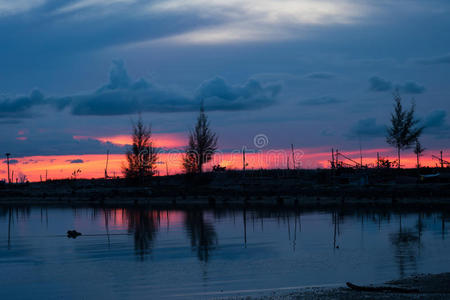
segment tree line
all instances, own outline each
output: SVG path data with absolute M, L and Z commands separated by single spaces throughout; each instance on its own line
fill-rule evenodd
M 134 180 L 143 180 L 156 174 L 156 166 L 158 158 L 158 154 L 153 144 L 151 125 L 145 125 L 141 117 L 139 117 L 138 121 L 133 124 L 132 140 L 133 144 L 126 154 L 127 163 L 122 170 L 126 178 Z M 214 153 L 217 149 L 218 137 L 216 133 L 210 128 L 210 123 L 206 114 L 202 103 L 200 108 L 200 112 L 194 128 L 189 131 L 188 145 L 183 156 L 182 166 L 187 174 L 198 174 L 203 172 L 203 166 L 211 160 Z
M 388 144 L 396 148 L 398 161 L 394 164 L 401 168 L 401 152 L 407 149 L 414 148 L 414 152 L 417 157 L 417 167 L 420 167 L 420 157 L 425 149 L 421 145 L 419 138 L 424 130 L 424 126 L 419 126 L 419 121 L 415 116 L 415 104 L 413 103 L 409 110 L 403 107 L 402 100 L 399 92 L 395 91 L 393 96 L 394 100 L 394 109 L 391 114 L 390 125 L 387 129 L 386 140 Z M 138 121 L 133 124 L 132 140 L 133 144 L 126 154 L 127 164 L 123 168 L 123 173 L 126 178 L 138 180 L 153 176 L 156 172 L 156 166 L 158 158 L 158 154 L 153 144 L 151 126 L 144 124 L 140 116 Z M 214 153 L 217 149 L 218 137 L 216 133 L 211 129 L 209 121 L 202 102 L 196 124 L 189 132 L 188 145 L 183 156 L 182 166 L 186 173 L 191 174 L 198 174 L 203 172 L 203 166 L 211 160 Z

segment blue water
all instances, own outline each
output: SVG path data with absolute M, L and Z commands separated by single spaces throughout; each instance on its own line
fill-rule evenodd
M 403 277 L 416 273 L 437 273 L 450 271 L 450 240 L 447 234 L 448 214 L 440 212 L 402 213 L 387 211 L 351 210 L 340 211 L 250 210 L 154 210 L 142 208 L 76 208 L 2 207 L 0 211 L 0 299 L 104 299 L 150 298 L 157 299 L 195 299 L 255 295 L 279 291 L 290 291 L 303 286 L 341 285 L 347 281 L 359 283 L 379 282 Z M 66 231 L 70 229 L 75 229 L 84 235 L 74 239 L 66 238 Z

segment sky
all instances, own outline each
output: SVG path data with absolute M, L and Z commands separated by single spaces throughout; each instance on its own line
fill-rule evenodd
M 69 0 L 0 0 L 0 151 L 11 153 L 16 160 L 16 174 L 32 172 L 31 165 L 40 170 L 58 168 L 58 173 L 52 176 L 68 177 L 75 167 L 89 169 L 89 176 L 104 172 L 87 167 L 86 162 L 99 164 L 107 150 L 119 158 L 125 150 L 132 123 L 141 114 L 145 122 L 151 124 L 156 142 L 161 148 L 182 150 L 187 141 L 187 132 L 194 125 L 201 100 L 205 105 L 212 127 L 218 133 L 220 150 L 229 153 L 243 148 L 258 150 L 289 149 L 292 143 L 301 156 L 298 163 L 305 167 L 326 167 L 331 146 L 359 157 L 359 149 L 372 158 L 376 148 L 385 156 L 394 156 L 395 151 L 386 144 L 385 134 L 393 104 L 392 92 L 399 90 L 406 108 L 415 103 L 417 116 L 426 127 L 421 142 L 426 149 L 424 160 L 443 149 L 447 157 L 450 134 L 450 34 L 450 2 L 445 0 L 365 0 L 295 0 L 189 0 Z M 263 147 L 254 143 L 259 135 L 264 137 Z M 0 178 L 6 175 L 3 163 Z M 52 160 L 61 162 L 56 168 Z

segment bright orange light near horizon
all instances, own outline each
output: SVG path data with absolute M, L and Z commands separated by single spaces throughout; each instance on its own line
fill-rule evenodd
M 78 169 L 82 172 L 76 174 L 76 178 L 90 179 L 95 178 L 103 178 L 105 174 L 106 154 L 89 154 L 87 155 L 34 156 L 18 158 L 14 158 L 14 163 L 10 167 L 15 181 L 26 175 L 29 181 L 38 181 L 47 179 L 63 179 L 72 178 L 72 173 Z M 270 169 L 280 169 L 293 168 L 291 149 L 281 149 L 261 152 L 246 153 L 247 170 Z M 315 148 L 296 149 L 295 159 L 297 168 L 310 169 L 330 167 L 331 151 Z M 178 174 L 183 172 L 182 163 L 183 151 L 172 151 L 158 154 L 158 161 L 156 167 L 157 176 Z M 243 166 L 242 152 L 237 151 L 232 153 L 218 153 L 213 156 L 213 160 L 205 165 L 205 171 L 211 171 L 214 165 L 220 165 L 230 170 L 241 170 Z M 377 151 L 381 157 L 387 158 L 392 161 L 396 159 L 393 149 L 368 149 L 363 152 L 363 165 L 376 166 Z M 124 154 L 109 154 L 108 175 L 112 177 L 122 176 L 122 168 L 126 160 Z M 416 165 L 416 156 L 408 151 L 401 156 L 402 167 L 413 169 Z M 437 167 L 439 161 L 431 159 L 431 154 L 439 151 L 429 150 L 420 160 L 422 166 Z M 359 151 L 342 152 L 356 162 L 360 161 Z M 7 179 L 6 163 L 3 163 L 0 172 L 0 179 Z
M 184 135 L 177 133 L 153 133 L 152 137 L 155 147 L 162 148 L 176 148 L 183 147 L 187 144 L 187 139 Z M 97 137 L 85 136 L 74 136 L 73 138 L 77 140 L 90 139 L 98 140 L 103 143 L 107 143 L 108 142 L 117 145 L 123 146 L 132 144 L 132 139 L 131 135 L 116 135 L 112 136 Z

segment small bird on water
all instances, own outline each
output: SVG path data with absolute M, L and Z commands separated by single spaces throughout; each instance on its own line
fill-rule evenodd
M 68 230 L 67 233 L 67 237 L 69 238 L 73 238 L 73 239 L 77 238 L 77 237 L 82 235 L 81 233 L 76 231 L 77 230 Z

